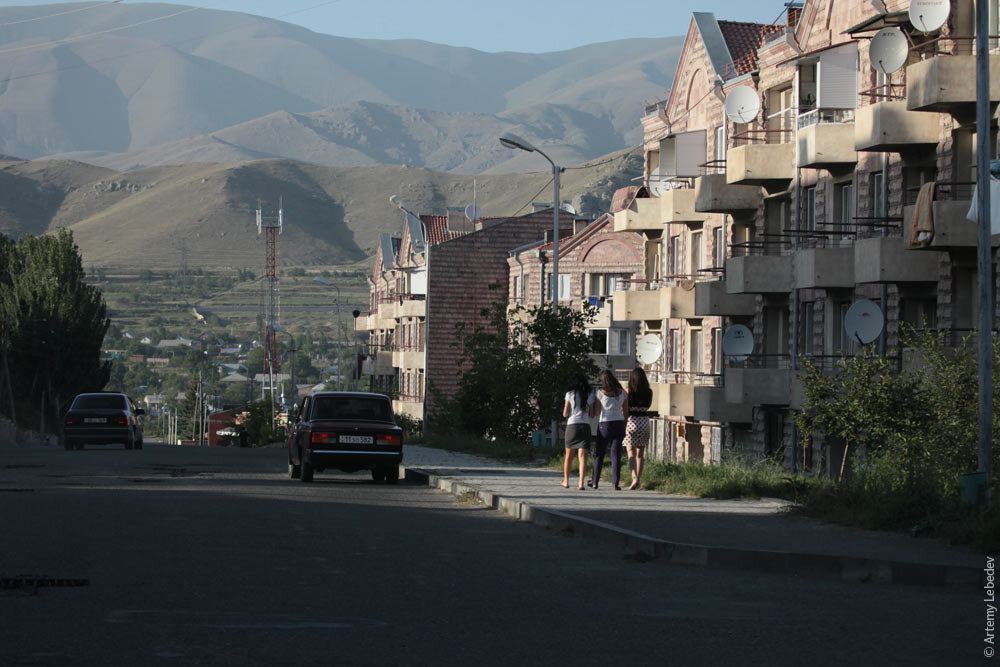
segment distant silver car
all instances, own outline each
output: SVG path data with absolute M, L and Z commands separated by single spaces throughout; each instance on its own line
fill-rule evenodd
M 63 423 L 63 443 L 66 450 L 83 449 L 84 444 L 104 444 L 121 443 L 128 449 L 141 449 L 143 444 L 143 429 L 141 417 L 145 414 L 145 410 L 136 406 L 129 397 L 121 393 L 87 393 L 76 396 L 65 416 Z

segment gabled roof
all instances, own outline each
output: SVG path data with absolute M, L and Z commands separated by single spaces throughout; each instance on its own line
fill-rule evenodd
M 722 76 L 731 68 L 733 59 L 720 26 L 713 13 L 707 12 L 693 12 L 693 21 L 698 30 L 714 71 L 717 75 Z
M 784 31 L 785 26 L 781 24 L 766 25 L 755 23 L 724 21 L 719 21 L 718 24 L 732 58 L 732 65 L 730 71 L 722 75 L 726 79 L 748 73 L 758 69 L 757 51 L 764 41 Z
M 450 229 L 448 225 L 448 216 L 432 215 L 421 215 L 421 219 L 424 223 L 426 228 L 428 238 L 428 242 L 432 245 L 438 244 L 464 235 L 469 233 L 473 230 L 463 231 Z

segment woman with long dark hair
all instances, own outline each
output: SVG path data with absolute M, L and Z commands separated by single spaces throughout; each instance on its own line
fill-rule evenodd
M 600 416 L 592 478 L 588 484 L 594 488 L 598 487 L 605 454 L 610 444 L 612 463 L 612 480 L 615 490 L 619 490 L 621 445 L 625 434 L 625 415 L 628 409 L 628 396 L 612 372 L 606 369 L 601 372 L 599 377 L 601 388 L 596 393 L 596 400 L 591 408 L 591 416 Z
M 623 443 L 627 451 L 629 466 L 632 476 L 632 482 L 629 489 L 635 489 L 640 486 L 645 450 L 649 442 L 650 429 L 649 416 L 649 411 L 652 401 L 652 391 L 645 373 L 641 367 L 636 367 L 631 373 L 626 391 L 628 396 L 628 416 Z
M 591 406 L 595 399 L 588 380 L 585 376 L 581 375 L 577 379 L 572 390 L 565 394 L 563 416 L 568 418 L 565 435 L 565 445 L 564 478 L 560 484 L 565 488 L 569 488 L 569 477 L 574 453 L 579 459 L 579 490 L 584 490 L 584 478 L 586 466 L 586 457 L 591 437 L 591 430 L 589 418 L 589 413 Z

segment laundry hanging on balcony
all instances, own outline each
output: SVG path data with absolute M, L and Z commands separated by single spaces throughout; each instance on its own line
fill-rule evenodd
M 936 197 L 937 183 L 932 181 L 922 185 L 919 191 L 911 223 L 909 246 L 911 248 L 923 247 L 929 245 L 933 239 L 934 235 L 933 202 Z
M 991 175 L 989 178 L 990 186 L 990 219 L 991 235 L 1000 234 L 1000 179 L 996 178 Z M 972 199 L 972 203 L 967 215 L 968 220 L 978 223 L 979 219 L 978 208 L 978 184 L 973 188 Z

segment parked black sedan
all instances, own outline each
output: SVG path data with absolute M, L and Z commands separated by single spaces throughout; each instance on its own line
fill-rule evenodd
M 144 410 L 135 406 L 129 397 L 120 393 L 89 393 L 77 395 L 63 419 L 63 443 L 66 450 L 82 449 L 85 443 L 94 444 L 104 444 L 121 443 L 128 449 L 141 449 L 143 444 L 143 429 L 141 416 L 145 414 Z
M 399 477 L 399 465 L 402 460 L 403 432 L 395 423 L 390 399 L 386 395 L 361 392 L 321 392 L 305 397 L 289 430 L 288 445 L 288 469 L 290 478 L 311 482 L 315 473 L 328 468 L 349 472 L 368 469 L 375 481 L 397 482 Z

